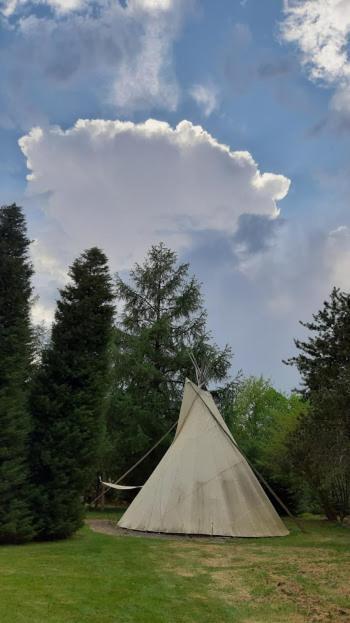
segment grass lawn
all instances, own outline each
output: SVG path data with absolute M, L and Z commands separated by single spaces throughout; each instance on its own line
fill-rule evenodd
M 73 539 L 62 542 L 0 547 L 0 623 L 249 623 L 350 622 L 350 529 L 318 520 L 306 520 L 305 525 L 309 533 L 303 535 L 292 528 L 291 536 L 274 539 L 238 539 L 216 543 L 209 540 L 166 540 L 127 536 L 117 537 L 94 533 L 86 525 Z M 101 513 L 90 516 L 101 517 Z

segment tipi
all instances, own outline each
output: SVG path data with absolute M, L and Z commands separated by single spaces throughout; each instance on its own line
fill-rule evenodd
M 128 508 L 118 523 L 120 527 L 134 530 L 167 533 L 232 536 L 237 537 L 263 537 L 288 535 L 288 531 L 269 500 L 247 462 L 240 452 L 210 393 L 187 379 L 175 437 L 173 442 L 159 464 Z

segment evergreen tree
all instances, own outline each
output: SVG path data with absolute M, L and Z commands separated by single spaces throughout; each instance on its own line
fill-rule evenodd
M 30 242 L 27 236 L 25 220 L 21 208 L 14 204 L 0 208 L 0 542 L 19 542 L 30 539 L 33 533 L 29 501 L 30 497 L 29 476 L 28 443 L 31 426 L 28 405 L 28 390 L 33 352 L 32 347 L 32 334 L 30 320 L 30 306 L 32 291 L 31 283 L 32 267 L 28 254 Z
M 230 364 L 231 352 L 228 347 L 220 350 L 210 342 L 210 336 L 206 328 L 206 318 L 199 284 L 195 278 L 189 275 L 189 265 L 185 263 L 178 264 L 176 254 L 161 243 L 152 247 L 142 265 L 136 264 L 130 275 L 129 284 L 117 277 L 117 292 L 124 306 L 121 322 L 116 334 L 115 380 L 113 398 L 109 415 L 109 433 L 113 443 L 110 454 L 110 475 L 115 476 L 146 452 L 152 444 L 164 434 L 177 419 L 185 378 L 195 376 L 189 353 L 193 351 L 198 361 L 209 364 L 209 380 L 219 380 L 225 377 Z M 171 440 L 169 437 L 140 467 L 133 475 L 133 479 L 142 481 L 150 473 Z
M 307 416 L 301 419 L 290 447 L 296 467 L 317 494 L 328 518 L 342 517 L 350 512 L 350 295 L 334 288 L 329 301 L 325 302 L 323 308 L 313 316 L 313 322 L 301 323 L 312 335 L 305 341 L 295 340 L 299 354 L 287 362 L 298 367 L 303 383 L 302 392 L 310 407 Z
M 106 407 L 109 388 L 109 351 L 114 311 L 111 281 L 105 255 L 95 247 L 84 252 L 73 264 L 69 273 L 71 281 L 60 293 L 50 343 L 44 350 L 32 397 L 32 405 L 35 427 L 33 438 L 33 471 L 37 494 L 34 500 L 39 538 L 65 538 L 81 526 L 83 514 L 82 496 L 95 477 L 103 450 Z

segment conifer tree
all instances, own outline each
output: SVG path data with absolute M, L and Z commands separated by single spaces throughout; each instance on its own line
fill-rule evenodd
M 221 350 L 212 343 L 206 325 L 206 314 L 198 281 L 189 274 L 189 263 L 178 263 L 177 254 L 160 243 L 150 249 L 143 264 L 136 264 L 130 275 L 129 283 L 117 278 L 117 292 L 124 309 L 116 338 L 117 344 L 114 370 L 115 378 L 113 397 L 109 414 L 110 439 L 114 439 L 110 465 L 114 475 L 126 468 L 160 438 L 177 418 L 186 376 L 195 380 L 194 370 L 189 354 L 193 352 L 199 362 L 209 364 L 208 381 L 224 379 L 230 366 L 231 352 L 228 347 Z M 152 470 L 169 443 L 170 437 L 133 474 L 133 479 L 142 481 Z
M 29 464 L 28 443 L 31 426 L 28 405 L 28 388 L 30 379 L 32 358 L 32 333 L 30 321 L 31 286 L 32 266 L 28 256 L 30 241 L 27 236 L 25 219 L 20 207 L 14 204 L 0 208 L 0 542 L 19 542 L 31 539 L 33 532 L 30 507 Z
M 45 539 L 64 538 L 70 535 L 81 526 L 83 515 L 82 497 L 96 475 L 103 448 L 106 402 L 109 386 L 109 350 L 114 311 L 112 285 L 105 255 L 97 248 L 91 248 L 83 253 L 73 264 L 69 272 L 71 281 L 60 293 L 50 343 L 43 353 L 42 364 L 37 377 L 33 393 L 32 404 L 35 428 L 33 436 L 33 455 L 32 459 L 36 494 L 34 505 L 36 511 L 38 536 Z
M 328 301 L 324 302 L 323 308 L 314 315 L 311 322 L 301 323 L 309 332 L 308 339 L 294 341 L 300 353 L 286 363 L 297 366 L 302 378 L 303 386 L 302 392 L 309 405 L 307 416 L 301 419 L 299 425 L 291 441 L 291 452 L 296 467 L 316 493 L 325 512 L 329 518 L 343 517 L 350 512 L 350 295 L 334 288 Z

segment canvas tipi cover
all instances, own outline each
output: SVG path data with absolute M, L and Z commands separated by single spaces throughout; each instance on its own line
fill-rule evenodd
M 246 537 L 285 536 L 288 532 L 248 464 L 239 451 L 210 393 L 201 389 L 187 379 L 174 441 L 154 471 L 117 524 L 121 527 L 134 530 L 155 532 Z

